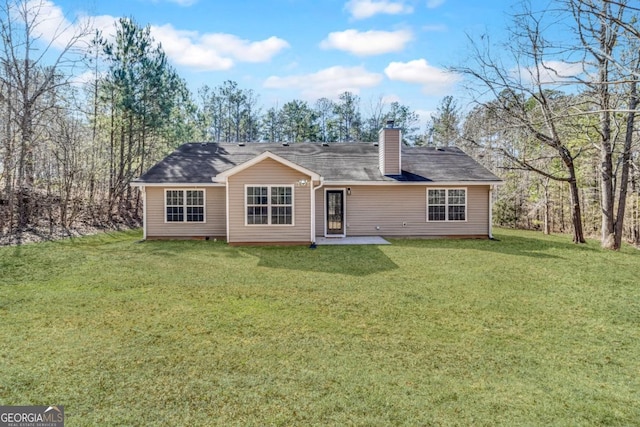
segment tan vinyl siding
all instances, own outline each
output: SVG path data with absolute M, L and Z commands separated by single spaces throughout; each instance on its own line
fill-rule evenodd
M 172 237 L 176 238 L 195 237 L 222 237 L 226 236 L 225 197 L 225 188 L 221 187 L 210 187 L 202 188 L 185 186 L 180 188 L 172 187 L 169 189 L 196 189 L 205 191 L 205 214 L 206 218 L 204 223 L 185 223 L 165 222 L 165 187 L 146 187 L 147 219 L 147 238 Z
M 266 242 L 309 243 L 311 239 L 310 197 L 311 193 L 311 181 L 305 187 L 298 184 L 299 179 L 310 180 L 310 176 L 305 175 L 272 159 L 267 159 L 229 177 L 229 243 L 261 243 Z M 293 217 L 294 225 L 246 225 L 245 192 L 245 185 L 280 185 L 293 185 Z
M 480 186 L 430 187 L 414 185 L 373 185 L 369 186 L 351 186 L 351 195 L 345 195 L 346 223 L 346 236 L 366 236 L 371 235 L 394 236 L 488 236 L 489 232 L 489 186 Z M 457 221 L 427 222 L 427 188 L 467 188 L 467 200 L 466 221 Z M 324 195 L 325 189 L 335 188 L 330 186 L 326 186 L 316 192 L 316 235 L 324 236 L 325 218 Z

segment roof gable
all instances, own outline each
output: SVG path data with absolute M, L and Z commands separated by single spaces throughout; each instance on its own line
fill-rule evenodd
M 270 159 L 310 177 L 313 180 L 320 180 L 320 176 L 315 172 L 301 166 L 284 158 L 274 154 L 270 151 L 266 151 L 261 154 L 245 162 L 224 171 L 212 178 L 214 182 L 225 182 L 227 178 L 234 175 L 259 163 L 266 159 Z

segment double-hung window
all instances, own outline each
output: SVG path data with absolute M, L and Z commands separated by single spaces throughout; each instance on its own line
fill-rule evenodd
M 165 218 L 166 222 L 205 222 L 205 199 L 204 190 L 165 190 L 165 210 L 166 214 Z
M 246 221 L 247 225 L 293 225 L 293 186 L 246 186 Z
M 466 189 L 427 189 L 427 221 L 466 221 Z

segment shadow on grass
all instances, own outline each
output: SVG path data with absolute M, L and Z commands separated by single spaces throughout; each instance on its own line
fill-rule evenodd
M 379 247 L 372 245 L 354 245 L 352 246 L 323 246 L 313 250 L 300 247 L 248 247 L 241 249 L 244 254 L 259 258 L 258 266 L 262 267 L 312 272 L 340 274 L 355 276 L 365 276 L 400 268 L 381 251 Z
M 494 240 L 439 239 L 419 240 L 394 240 L 393 245 L 438 249 L 468 249 L 541 259 L 557 259 L 564 258 L 561 254 L 579 251 L 598 251 L 594 247 L 587 244 L 573 244 L 568 236 L 540 236 L 539 238 L 532 234 L 529 236 L 515 235 L 508 232 L 504 234 L 497 232 Z
M 178 260 L 182 257 L 188 257 L 192 258 L 203 257 L 207 259 L 222 258 L 227 258 L 231 259 L 243 257 L 243 254 L 236 248 L 228 246 L 225 242 L 221 242 L 190 240 L 173 240 L 155 241 L 151 240 L 149 241 L 142 241 L 136 242 L 149 256 L 170 259 Z
M 305 246 L 230 246 L 223 242 L 211 242 L 187 240 L 169 240 L 167 241 L 150 241 L 142 242 L 141 246 L 149 256 L 178 260 L 182 257 L 188 257 L 192 258 L 204 256 L 208 259 L 221 258 L 247 260 L 247 269 L 254 262 L 250 259 L 258 259 L 257 266 L 265 268 L 320 273 L 339 274 L 360 277 L 400 268 L 375 245 L 327 246 L 322 246 L 312 250 Z

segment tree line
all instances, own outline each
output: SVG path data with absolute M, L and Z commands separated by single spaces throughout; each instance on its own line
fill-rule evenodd
M 635 3 L 624 0 L 563 0 L 550 2 L 547 8 L 540 9 L 537 3 L 523 2 L 512 18 L 508 40 L 502 44 L 493 44 L 489 34 L 470 40 L 471 54 L 465 66 L 453 67 L 455 71 L 466 77 L 476 105 L 467 115 L 461 135 L 462 144 L 475 156 L 484 156 L 484 161 L 505 171 L 506 184 L 497 203 L 497 221 L 518 226 L 531 226 L 534 221 L 547 233 L 555 230 L 572 233 L 574 243 L 585 243 L 585 235 L 599 234 L 603 248 L 618 250 L 624 238 L 640 244 L 638 192 L 640 183 L 636 114 L 638 105 L 638 79 L 640 75 L 640 32 L 637 22 L 640 9 Z
M 555 0 L 540 12 L 525 1 L 514 15 L 506 43 L 494 44 L 490 34 L 470 38 L 470 60 L 451 70 L 464 76 L 475 103 L 461 108 L 455 96 L 444 96 L 425 129 L 419 126 L 419 116 L 407 106 L 377 98 L 364 103 L 356 93 L 344 92 L 336 99 L 321 98 L 313 102 L 297 99 L 265 108 L 256 92 L 229 81 L 203 86 L 193 95 L 146 28 L 127 17 L 117 21 L 112 38 L 86 27 L 74 26 L 73 36 L 63 27 L 54 42 L 42 40 L 37 27 L 46 20 L 46 1 L 5 0 L 0 7 L 0 235 L 20 234 L 24 230 L 69 228 L 79 224 L 136 224 L 140 222 L 141 196 L 127 184 L 182 143 L 189 141 L 216 142 L 339 142 L 376 141 L 379 128 L 389 119 L 401 128 L 405 144 L 457 145 L 506 180 L 495 198 L 494 220 L 501 225 L 540 229 L 546 232 L 570 232 L 575 243 L 584 242 L 586 235 L 599 235 L 604 247 L 617 250 L 624 239 L 640 244 L 638 129 L 635 118 L 638 102 L 637 87 L 640 65 L 637 8 L 622 0 Z M 560 29 L 564 37 L 553 38 Z
M 402 129 L 406 143 L 414 143 L 424 136 L 418 134 L 419 116 L 408 107 L 397 102 L 386 103 L 380 98 L 369 107 L 369 115 L 363 114 L 360 97 L 352 92 L 343 92 L 335 101 L 323 97 L 312 103 L 298 99 L 286 102 L 281 106 L 275 105 L 263 111 L 259 103 L 259 98 L 252 89 L 242 89 L 233 81 L 226 81 L 214 88 L 206 85 L 199 89 L 197 99 L 197 138 L 204 141 L 225 142 L 339 142 L 375 141 L 382 124 L 389 120 L 394 120 L 396 126 Z

